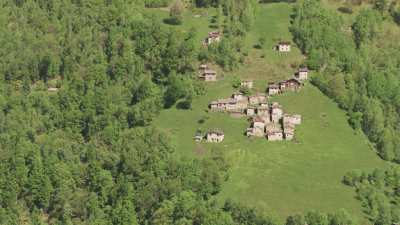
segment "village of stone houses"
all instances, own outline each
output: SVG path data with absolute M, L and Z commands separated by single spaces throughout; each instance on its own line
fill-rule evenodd
M 307 67 L 299 67 L 297 72 L 289 79 L 266 84 L 264 92 L 256 92 L 255 94 L 247 95 L 241 91 L 237 91 L 227 98 L 219 98 L 224 96 L 219 96 L 213 101 L 209 103 L 208 108 L 210 113 L 227 113 L 234 117 L 247 117 L 249 122 L 249 127 L 244 131 L 237 130 L 250 138 L 264 138 L 268 141 L 273 141 L 294 140 L 296 133 L 296 127 L 302 123 L 302 116 L 298 114 L 291 114 L 285 113 L 285 109 L 277 102 L 271 102 L 270 97 L 287 92 L 299 92 L 308 78 L 309 71 Z M 218 128 L 216 128 L 203 133 L 199 131 L 195 134 L 194 140 L 198 142 L 203 141 L 217 143 L 222 142 L 225 137 L 224 131 Z M 214 82 L 218 80 L 218 73 L 206 64 L 199 65 L 199 79 L 205 82 Z M 205 46 L 220 41 L 222 37 L 219 32 L 210 32 L 204 42 Z M 276 46 L 274 50 L 280 53 L 286 53 L 291 51 L 291 42 L 280 41 Z M 241 80 L 240 86 L 249 90 L 253 89 L 255 80 Z

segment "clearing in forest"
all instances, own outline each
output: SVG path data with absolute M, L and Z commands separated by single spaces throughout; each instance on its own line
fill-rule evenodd
M 289 65 L 298 65 L 303 59 L 298 49 L 294 47 L 291 53 L 280 54 L 271 50 L 278 40 L 292 41 L 289 28 L 291 5 L 286 3 L 260 4 L 255 26 L 245 42 L 250 46 L 256 44 L 259 38 L 263 36 L 267 39 L 264 50 L 251 49 L 246 64 L 237 70 L 226 74 L 224 79 L 207 85 L 206 94 L 193 101 L 193 110 L 182 110 L 174 108 L 164 110 L 154 123 L 169 133 L 180 157 L 194 157 L 207 155 L 207 151 L 214 149 L 225 153 L 232 167 L 229 180 L 225 183 L 219 196 L 221 200 L 230 198 L 277 215 L 280 219 L 291 214 L 303 212 L 313 209 L 330 212 L 343 208 L 362 219 L 361 205 L 355 198 L 353 190 L 340 182 L 345 173 L 354 169 L 371 169 L 385 165 L 371 149 L 369 142 L 362 134 L 351 129 L 347 122 L 347 115 L 331 100 L 308 82 L 299 93 L 288 93 L 274 98 L 290 113 L 302 114 L 303 122 L 297 129 L 295 140 L 271 143 L 261 139 L 249 139 L 244 134 L 248 125 L 246 118 L 233 118 L 223 113 L 207 113 L 208 102 L 222 97 L 231 95 L 234 91 L 231 84 L 232 75 L 254 79 L 256 89 L 265 90 L 267 82 L 286 79 L 292 76 L 295 69 Z M 225 131 L 225 140 L 220 144 L 197 143 L 192 139 L 198 129 L 205 131 L 213 128 L 219 128 Z M 205 22 L 198 30 L 210 31 Z M 207 19 L 201 18 L 204 23 Z

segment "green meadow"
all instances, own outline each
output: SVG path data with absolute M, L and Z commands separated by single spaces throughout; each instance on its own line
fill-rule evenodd
M 296 67 L 304 60 L 299 50 L 295 48 L 289 54 L 279 54 L 271 49 L 280 40 L 291 40 L 289 25 L 291 5 L 286 3 L 261 4 L 257 10 L 258 15 L 253 30 L 247 36 L 246 43 L 249 47 L 249 56 L 243 66 L 232 72 L 226 72 L 218 82 L 206 84 L 206 94 L 194 99 L 191 110 L 181 110 L 174 107 L 163 111 L 153 124 L 166 131 L 176 148 L 178 157 L 204 157 L 212 150 L 224 152 L 231 167 L 229 179 L 223 186 L 218 200 L 232 199 L 255 207 L 280 219 L 288 215 L 308 211 L 312 209 L 331 212 L 343 207 L 363 221 L 361 205 L 356 199 L 352 189 L 342 184 L 341 180 L 345 173 L 354 169 L 369 169 L 385 166 L 384 162 L 377 157 L 368 141 L 361 132 L 356 132 L 348 125 L 346 114 L 331 100 L 308 82 L 299 93 L 289 93 L 270 99 L 282 104 L 285 112 L 301 114 L 304 122 L 296 128 L 295 140 L 272 143 L 263 138 L 248 138 L 243 134 L 250 124 L 246 117 L 234 118 L 227 114 L 208 112 L 207 107 L 210 101 L 230 96 L 234 90 L 231 83 L 233 75 L 255 80 L 256 90 L 265 91 L 267 83 L 291 77 Z M 193 139 L 196 130 L 206 131 L 213 128 L 221 128 L 225 134 L 225 140 L 219 144 L 196 143 Z M 185 30 L 193 26 L 205 34 L 211 30 L 209 23 L 212 12 L 196 19 L 193 12 L 186 12 L 184 25 L 177 27 Z M 252 48 L 261 36 L 266 38 L 266 47 L 262 50 Z M 154 10 L 154 14 L 161 18 L 168 16 L 167 12 Z

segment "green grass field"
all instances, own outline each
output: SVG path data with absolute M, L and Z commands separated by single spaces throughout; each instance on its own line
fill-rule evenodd
M 355 198 L 354 191 L 341 183 L 344 173 L 354 169 L 369 169 L 384 166 L 384 162 L 377 157 L 366 138 L 360 133 L 355 132 L 348 124 L 346 114 L 331 100 L 309 83 L 298 93 L 290 93 L 274 98 L 282 104 L 285 112 L 302 114 L 303 122 L 296 130 L 296 140 L 271 143 L 264 139 L 249 139 L 243 134 L 249 125 L 247 118 L 232 118 L 228 114 L 207 112 L 207 104 L 213 100 L 227 97 L 234 91 L 231 85 L 231 73 L 227 73 L 223 80 L 207 85 L 205 95 L 195 99 L 191 110 L 181 110 L 174 108 L 163 111 L 154 123 L 169 134 L 177 150 L 177 154 L 182 157 L 201 157 L 213 149 L 224 152 L 231 166 L 230 178 L 223 186 L 219 199 L 223 200 L 229 198 L 254 206 L 281 219 L 288 215 L 313 209 L 329 212 L 335 211 L 340 208 L 345 208 L 363 221 L 361 205 Z M 254 29 L 248 35 L 246 42 L 249 46 L 253 46 L 261 35 L 267 38 L 267 47 L 263 50 L 252 49 L 245 65 L 232 73 L 244 78 L 254 78 L 259 91 L 264 90 L 268 81 L 275 81 L 292 76 L 294 69 L 289 65 L 302 63 L 303 57 L 297 49 L 286 55 L 281 55 L 271 49 L 278 39 L 292 40 L 288 29 L 291 5 L 284 3 L 272 4 L 260 5 Z M 225 133 L 225 141 L 219 144 L 195 143 L 193 138 L 197 128 L 205 131 L 212 128 L 222 128 Z M 201 18 L 198 29 L 205 31 L 209 29 L 205 18 Z M 191 21 L 189 25 L 183 25 L 188 27 L 195 22 Z

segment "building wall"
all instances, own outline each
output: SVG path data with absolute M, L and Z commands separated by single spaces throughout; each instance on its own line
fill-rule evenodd
M 254 128 L 258 128 L 259 129 L 264 130 L 265 126 L 266 125 L 262 122 L 254 122 L 253 125 Z
M 304 80 L 308 79 L 308 72 L 300 72 L 299 71 L 298 76 L 300 80 Z
M 207 141 L 210 142 L 216 142 L 214 143 L 222 142 L 224 138 L 224 135 L 218 135 L 213 133 L 209 134 L 211 133 L 207 134 Z
M 211 75 L 205 74 L 204 77 L 205 81 L 216 81 L 216 75 Z
M 249 108 L 246 110 L 246 114 L 249 116 L 251 116 L 255 115 L 255 109 Z
M 279 45 L 279 51 L 282 52 L 290 52 L 291 48 L 290 45 Z
M 270 95 L 274 95 L 279 93 L 279 89 L 268 89 L 269 96 Z
M 280 132 L 279 132 L 272 134 L 268 134 L 267 137 L 269 141 L 278 141 L 283 140 L 283 134 Z

